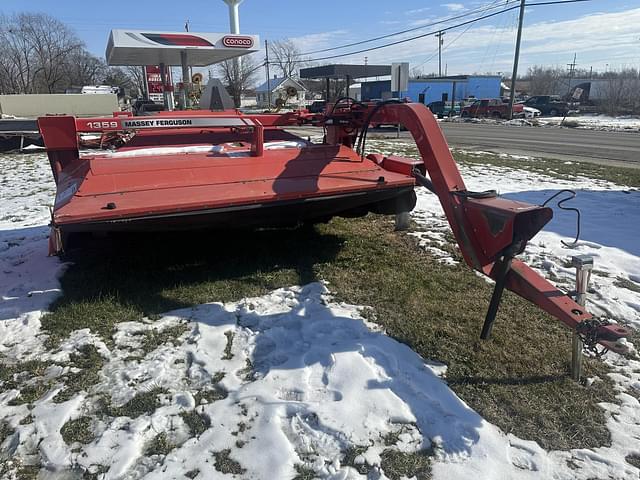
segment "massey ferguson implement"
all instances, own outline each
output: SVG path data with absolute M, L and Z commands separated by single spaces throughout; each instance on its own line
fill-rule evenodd
M 109 118 L 40 117 L 39 124 L 57 185 L 57 193 L 52 216 L 50 254 L 61 252 L 69 236 L 77 232 L 118 231 L 160 231 L 174 229 L 278 226 L 327 220 L 334 216 L 355 216 L 373 212 L 392 214 L 409 212 L 416 203 L 414 188 L 419 184 L 437 195 L 467 264 L 496 282 L 481 337 L 489 337 L 504 287 L 532 302 L 586 338 L 609 349 L 620 350 L 615 341 L 629 333 L 624 327 L 592 321 L 591 314 L 517 258 L 528 242 L 552 217 L 552 209 L 497 197 L 495 192 L 472 192 L 467 189 L 434 116 L 424 105 L 391 101 L 369 105 L 342 98 L 323 113 L 312 114 L 304 110 L 282 114 L 243 114 L 235 110 L 166 112 L 141 118 L 119 113 Z M 377 154 L 364 155 L 369 124 L 401 124 L 413 135 L 421 160 Z M 282 127 L 311 124 L 324 130 L 324 141 L 315 143 L 286 132 Z M 113 149 L 79 155 L 79 136 L 98 133 L 103 145 Z

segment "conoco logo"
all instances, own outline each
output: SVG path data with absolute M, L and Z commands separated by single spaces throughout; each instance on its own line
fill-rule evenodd
M 222 38 L 222 42 L 226 47 L 245 48 L 251 48 L 253 45 L 253 40 L 251 37 L 241 36 L 226 36 Z

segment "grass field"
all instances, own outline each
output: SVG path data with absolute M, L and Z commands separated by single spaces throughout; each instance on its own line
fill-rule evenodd
M 148 237 L 125 236 L 100 240 L 83 250 L 67 256 L 73 263 L 62 278 L 63 295 L 42 320 L 43 329 L 50 333 L 51 349 L 74 330 L 87 327 L 100 334 L 108 345 L 116 323 L 149 317 L 156 318 L 161 312 L 212 301 L 229 301 L 263 294 L 279 287 L 325 280 L 341 301 L 370 306 L 367 316 L 426 358 L 438 360 L 448 365 L 446 381 L 463 400 L 504 431 L 537 442 L 546 449 L 563 449 L 606 445 L 610 437 L 599 402 L 615 402 L 603 364 L 586 360 L 586 376 L 599 376 L 603 381 L 587 386 L 574 383 L 569 379 L 570 335 L 558 322 L 515 295 L 506 294 L 490 341 L 482 342 L 478 337 L 492 287 L 463 265 L 445 266 L 418 247 L 411 236 L 393 232 L 393 223 L 388 217 L 370 216 L 360 219 L 340 219 L 313 228 L 228 235 L 224 234 L 177 234 Z M 175 337 L 170 331 L 166 337 L 149 338 L 150 348 Z M 84 384 L 92 378 L 91 362 L 86 362 L 88 374 L 77 379 Z M 82 368 L 82 357 L 74 363 Z

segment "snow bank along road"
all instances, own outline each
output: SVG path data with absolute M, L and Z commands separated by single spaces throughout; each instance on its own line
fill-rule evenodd
M 566 159 L 579 159 L 590 162 L 629 167 L 640 168 L 640 131 L 632 132 L 621 132 L 566 128 L 526 127 L 484 124 L 441 122 L 440 125 L 450 145 L 467 149 L 479 148 L 500 153 L 519 154 Z
M 88 329 L 74 331 L 55 352 L 48 350 L 40 325 L 41 314 L 61 292 L 58 279 L 65 267 L 55 258 L 47 258 L 47 205 L 54 196 L 49 168 L 43 155 L 0 156 L 2 201 L 0 211 L 0 359 L 7 364 L 39 359 L 50 364 L 40 377 L 27 381 L 46 381 L 48 390 L 30 404 L 16 402 L 18 389 L 0 386 L 0 421 L 7 436 L 0 446 L 0 477 L 11 478 L 20 465 L 41 465 L 52 479 L 68 472 L 70 478 L 85 470 L 105 479 L 226 478 L 291 479 L 301 465 L 320 479 L 388 479 L 380 465 L 385 448 L 408 452 L 434 447 L 433 474 L 435 479 L 637 479 L 640 471 L 624 459 L 640 453 L 640 363 L 609 353 L 604 360 L 612 366 L 618 404 L 605 404 L 612 446 L 568 451 L 545 451 L 532 441 L 524 441 L 493 426 L 468 407 L 441 380 L 447 369 L 434 361 L 423 359 L 362 318 L 360 307 L 336 302 L 322 283 L 278 289 L 265 296 L 225 303 L 215 302 L 169 312 L 159 319 L 120 323 L 108 344 Z M 572 273 L 563 260 L 575 253 L 593 254 L 597 265 L 589 308 L 640 327 L 640 293 L 620 286 L 616 279 L 640 283 L 640 245 L 637 241 L 637 226 L 640 222 L 640 192 L 619 185 L 580 178 L 567 182 L 511 168 L 476 165 L 461 169 L 470 189 L 481 190 L 499 185 L 504 195 L 539 203 L 560 187 L 579 189 L 578 202 L 584 213 L 583 239 L 577 249 L 567 250 L 559 241 L 573 235 L 574 219 L 560 214 L 524 253 L 526 261 L 562 282 L 570 283 Z M 69 372 L 71 355 L 90 345 L 104 363 L 90 391 L 80 391 L 64 401 L 53 400 L 65 387 L 60 378 Z M 423 246 L 448 262 L 453 261 L 439 247 L 448 228 L 436 198 L 421 189 L 414 218 L 427 231 L 416 233 Z M 140 345 L 145 332 L 182 326 L 182 332 L 173 343 L 166 343 L 145 354 Z M 93 437 L 85 443 L 66 443 L 60 430 L 72 420 L 85 421 Z M 157 391 L 154 408 L 133 415 L 120 413 L 137 395 Z M 343 463 L 345 451 L 354 446 L 365 446 L 352 464 L 371 466 L 368 477 Z M 110 415 L 94 415 L 96 404 L 105 395 L 115 407 Z M 148 451 L 147 445 L 162 436 L 169 451 Z M 376 149 L 396 148 L 379 140 Z M 396 440 L 392 447 L 384 443 L 390 433 Z

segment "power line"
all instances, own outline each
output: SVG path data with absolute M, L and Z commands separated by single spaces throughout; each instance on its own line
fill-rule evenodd
M 341 54 L 339 54 L 311 59 L 305 60 L 308 62 L 314 62 L 354 55 L 362 53 L 376 50 L 408 42 L 435 34 L 441 31 L 446 31 L 450 30 L 473 23 L 510 11 L 521 7 L 519 5 L 515 5 L 499 11 L 490 13 L 464 22 L 442 28 L 405 39 L 377 46 Z M 592 1 L 590 0 L 553 0 L 555 1 L 538 2 L 527 4 L 527 6 L 549 5 L 558 4 L 566 4 Z
M 485 5 L 474 10 L 468 11 L 464 13 L 433 22 L 396 32 L 360 41 L 338 46 L 303 53 L 300 55 L 312 55 L 317 53 L 321 53 L 359 45 L 391 37 L 418 30 L 470 16 L 477 13 L 481 13 L 503 7 L 508 4 L 513 4 L 519 0 L 507 0 L 503 5 L 495 5 L 496 1 L 489 5 Z
M 306 60 L 310 62 L 325 60 L 347 56 L 367 52 L 389 47 L 433 35 L 441 31 L 447 31 L 462 26 L 495 16 L 504 12 L 519 8 L 518 5 L 476 18 L 471 20 L 447 27 L 425 33 L 405 39 L 377 46 L 346 53 Z M 587 0 L 578 0 L 581 1 L 589 1 Z
M 457 36 L 451 41 L 442 47 L 442 51 L 445 51 L 464 35 L 467 31 L 471 28 L 472 24 L 470 24 Z M 435 50 L 428 58 L 421 63 L 415 66 L 414 68 L 418 68 L 421 67 L 434 58 L 435 58 L 435 56 L 439 54 L 439 50 Z

